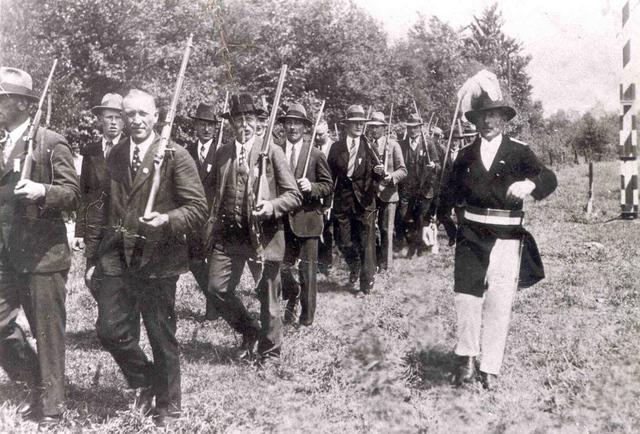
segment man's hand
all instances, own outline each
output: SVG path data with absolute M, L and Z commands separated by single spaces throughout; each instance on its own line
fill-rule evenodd
M 72 250 L 73 250 L 77 251 L 82 250 L 85 248 L 85 244 L 83 238 L 75 237 L 72 242 L 71 246 Z
M 423 226 L 422 229 L 422 238 L 421 236 L 423 243 L 427 246 L 432 246 L 433 244 L 431 228 L 430 226 Z
M 253 210 L 253 215 L 261 220 L 264 220 L 273 217 L 274 213 L 273 204 L 269 201 L 260 200 L 256 205 L 254 212 Z
M 526 179 L 527 180 L 515 182 L 509 186 L 506 195 L 508 199 L 514 200 L 514 199 L 523 201 L 535 188 L 535 184 L 530 180 Z
M 14 189 L 14 193 L 17 197 L 21 198 L 25 198 L 31 201 L 36 201 L 41 198 L 44 198 L 46 193 L 46 189 L 44 185 L 39 183 L 36 183 L 30 180 L 27 179 L 19 181 Z
M 161 214 L 157 212 L 152 212 L 146 217 L 139 217 L 139 221 L 153 228 L 159 228 L 169 223 L 169 216 L 166 214 Z
M 393 179 L 391 175 L 389 174 L 385 174 L 384 178 L 382 179 L 381 183 L 386 185 L 387 184 L 391 184 L 393 183 Z
M 427 164 L 427 167 L 431 168 L 435 168 L 436 164 L 435 166 L 435 162 L 431 161 Z
M 311 182 L 306 178 L 301 178 L 297 180 L 297 182 L 298 186 L 303 193 L 306 193 L 311 192 Z
M 379 175 L 383 175 L 385 174 L 385 170 L 384 165 L 380 164 L 375 166 L 374 166 L 373 170 L 375 174 Z

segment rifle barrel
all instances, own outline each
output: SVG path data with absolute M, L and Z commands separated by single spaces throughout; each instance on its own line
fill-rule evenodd
M 312 147 L 314 146 L 315 136 L 316 138 L 317 129 L 321 120 L 325 104 L 325 100 L 323 100 L 319 111 L 317 117 L 312 134 L 309 149 L 305 161 L 304 169 L 303 173 L 303 177 L 307 177 L 307 174 Z

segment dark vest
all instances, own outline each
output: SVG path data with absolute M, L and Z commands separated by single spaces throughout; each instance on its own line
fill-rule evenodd
M 225 184 L 221 209 L 221 213 L 223 224 L 228 225 L 230 224 L 239 227 L 248 228 L 248 217 L 246 213 L 247 206 L 246 202 L 247 198 L 246 192 L 248 181 L 248 170 L 240 170 L 237 161 L 234 161 L 230 168 L 230 172 Z

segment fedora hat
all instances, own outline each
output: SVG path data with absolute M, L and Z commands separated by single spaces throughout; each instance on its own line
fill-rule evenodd
M 202 120 L 210 122 L 216 122 L 217 120 L 215 113 L 214 106 L 210 104 L 203 103 L 199 103 L 196 109 L 196 113 L 189 117 L 194 120 L 197 119 Z
M 0 95 L 16 95 L 23 96 L 33 101 L 37 101 L 39 98 L 34 94 L 31 75 L 20 69 L 9 67 L 0 67 Z
M 91 110 L 96 116 L 103 110 L 107 109 L 119 111 L 123 110 L 123 106 L 122 104 L 123 100 L 122 96 L 116 93 L 108 93 L 103 96 L 100 105 L 94 106 Z
M 422 120 L 417 114 L 414 113 L 409 115 L 406 122 L 405 121 L 405 126 L 412 127 L 416 126 L 420 126 L 424 124 Z
M 235 115 L 246 114 L 250 114 L 259 115 L 260 109 L 254 102 L 254 100 L 251 95 L 245 93 L 241 94 L 237 94 L 231 95 L 229 103 L 229 111 L 220 115 L 225 119 L 229 119 Z
M 371 114 L 371 117 L 367 124 L 373 126 L 388 126 L 388 124 L 385 120 L 385 116 L 383 112 L 376 111 Z
M 454 129 L 452 137 L 454 139 L 461 139 L 466 138 L 473 137 L 478 134 L 475 125 L 469 122 L 463 122 L 463 128 L 461 133 L 458 128 Z
M 472 99 L 471 104 L 471 110 L 465 112 L 466 119 L 475 124 L 476 124 L 478 116 L 482 113 L 491 110 L 497 110 L 501 112 L 505 115 L 507 121 L 516 116 L 516 111 L 513 107 L 513 103 L 509 94 L 501 85 L 501 89 L 502 97 L 494 101 L 490 97 L 486 91 L 482 90 L 481 94 L 477 97 Z
M 312 121 L 308 119 L 307 115 L 306 110 L 302 104 L 296 103 L 292 103 L 288 108 L 285 115 L 279 117 L 277 122 L 283 122 L 287 119 L 295 119 L 303 121 L 304 124 L 311 125 Z
M 443 134 L 443 130 L 440 127 L 434 126 L 431 129 L 431 133 L 434 135 L 441 136 L 442 138 Z
M 347 110 L 345 119 L 341 122 L 366 122 L 369 120 L 366 116 L 363 107 L 360 105 L 351 105 Z

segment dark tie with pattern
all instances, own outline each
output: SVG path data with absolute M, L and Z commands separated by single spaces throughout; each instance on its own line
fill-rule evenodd
M 135 144 L 133 155 L 131 166 L 131 175 L 134 179 L 137 173 L 137 172 L 141 165 L 140 152 L 139 146 Z
M 105 144 L 105 148 L 104 155 L 105 159 L 107 159 L 110 153 L 113 146 L 113 142 L 110 140 L 108 140 Z
M 248 172 L 247 162 L 246 157 L 246 149 L 243 143 L 240 148 L 239 161 L 239 170 L 244 173 Z
M 292 145 L 291 151 L 290 162 L 290 167 L 293 172 L 294 172 L 296 168 L 295 149 L 295 145 Z
M 204 144 L 202 144 L 200 149 L 200 153 L 199 155 L 201 164 L 202 163 L 204 163 L 206 156 L 205 151 L 206 149 Z

